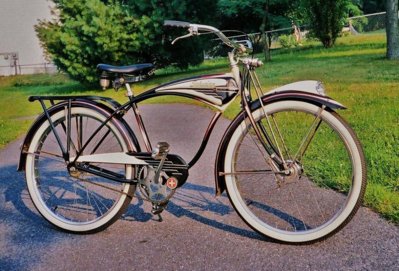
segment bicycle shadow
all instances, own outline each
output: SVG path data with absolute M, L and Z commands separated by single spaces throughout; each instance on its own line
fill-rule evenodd
M 0 167 L 0 191 L 3 191 L 5 203 L 11 203 L 17 212 L 32 222 L 37 225 L 46 225 L 42 218 L 39 214 L 34 211 L 32 202 L 32 206 L 28 207 L 26 203 L 31 201 L 30 197 L 27 190 L 26 184 L 23 173 L 16 170 L 16 165 L 11 165 L 13 166 Z M 8 212 L 0 204 L 0 217 L 7 217 L 3 214 Z
M 236 212 L 230 205 L 231 204 L 222 202 L 227 200 L 227 196 L 223 195 L 218 198 L 214 197 L 214 188 L 196 184 L 186 183 L 174 196 L 164 211 L 173 215 L 178 218 L 184 216 L 211 227 L 238 235 L 243 237 L 271 242 L 275 242 L 275 240 L 263 236 L 252 230 L 249 230 L 229 224 L 223 223 L 211 218 L 209 218 L 204 215 L 199 214 L 205 212 L 211 216 L 215 215 L 224 216 Z M 133 221 L 146 222 L 155 218 L 153 215 L 144 211 L 149 208 L 148 206 L 144 206 L 144 200 L 138 199 L 136 204 L 131 204 L 129 208 L 124 215 L 122 219 L 129 221 Z M 282 219 L 298 229 L 312 228 L 307 225 L 301 220 L 279 210 L 255 201 L 254 205 Z
M 214 189 L 210 187 L 195 184 L 187 183 L 177 192 L 165 211 L 171 214 L 177 218 L 184 216 L 209 226 L 253 239 L 264 240 L 264 238 L 255 232 L 219 222 L 201 215 L 195 212 L 199 210 L 205 210 L 213 214 L 223 216 L 234 212 L 232 208 L 216 198 L 210 201 L 209 196 L 213 197 Z M 28 193 L 23 173 L 16 171 L 16 164 L 4 167 L 0 167 L 0 190 L 4 195 L 5 203 L 11 203 L 17 214 L 12 214 L 0 205 L 0 218 L 8 218 L 13 225 L 19 225 L 23 222 L 22 228 L 28 223 L 31 228 L 41 229 L 46 228 L 50 230 L 56 229 L 52 225 L 46 222 L 35 210 Z M 122 219 L 127 221 L 148 222 L 154 218 L 142 199 L 135 197 L 136 199 L 129 206 Z M 29 236 L 31 242 L 35 242 L 44 243 L 51 242 L 52 235 L 48 234 L 44 234 L 36 237 Z M 25 242 L 27 237 L 24 234 L 19 237 L 12 237 L 13 241 L 21 244 Z M 209 194 L 201 198 L 200 194 Z M 221 197 L 226 199 L 226 195 Z
M 16 164 L 12 165 L 0 166 L 0 227 L 1 245 L 7 247 L 4 254 L 0 255 L 0 270 L 28 270 L 40 260 L 40 254 L 38 254 L 41 248 L 47 247 L 53 243 L 55 239 L 59 241 L 69 237 L 64 233 L 57 231 L 38 214 L 34 208 L 27 190 L 23 173 L 16 171 Z
M 218 198 L 214 197 L 214 188 L 198 184 L 186 183 L 183 187 L 178 190 L 168 205 L 165 211 L 177 218 L 182 217 L 187 217 L 193 220 L 219 230 L 231 233 L 248 238 L 273 242 L 272 239 L 264 237 L 254 231 L 220 221 L 214 218 L 225 216 L 235 212 L 228 201 L 226 195 L 223 195 Z M 25 218 L 24 223 L 28 219 L 31 227 L 33 224 L 37 230 L 41 228 L 56 229 L 48 223 L 36 212 L 28 194 L 23 174 L 16 172 L 16 167 L 11 166 L 0 167 L 2 173 L 0 175 L 0 191 L 4 191 L 4 198 L 6 203 L 11 202 L 17 212 Z M 145 201 L 137 195 L 121 218 L 126 221 L 147 222 L 155 218 L 149 211 L 151 206 L 145 206 Z M 296 226 L 304 223 L 302 221 L 286 213 L 263 204 L 254 203 L 264 210 Z M 46 238 L 38 237 L 31 241 L 43 243 L 52 239 L 51 235 L 44 235 Z M 0 217 L 6 217 L 9 215 L 0 205 Z M 24 238 L 18 238 L 17 242 L 24 243 Z M 11 182 L 7 182 L 7 175 L 14 180 Z
M 214 197 L 214 190 L 213 188 L 201 185 L 189 183 L 185 183 L 184 186 L 177 190 L 164 212 L 171 214 L 176 218 L 183 217 L 187 217 L 193 220 L 211 227 L 245 237 L 258 240 L 264 240 L 271 241 L 271 239 L 265 238 L 253 231 L 217 221 L 199 213 L 205 211 L 211 216 L 225 216 L 235 211 L 228 205 L 222 202 L 222 199 L 228 198 L 224 195 L 220 196 L 220 199 Z M 147 222 L 151 220 L 157 220 L 156 216 L 154 216 L 149 212 L 151 205 L 145 206 L 145 201 L 137 196 L 138 191 L 136 193 L 136 200 L 131 204 L 126 212 L 122 217 L 122 219 L 129 221 Z M 212 200 L 208 197 L 213 197 Z

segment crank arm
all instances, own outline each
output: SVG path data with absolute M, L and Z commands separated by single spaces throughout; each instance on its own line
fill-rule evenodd
M 160 174 L 163 167 L 163 165 L 166 159 L 167 155 L 169 151 L 169 144 L 166 142 L 160 142 L 157 144 L 157 148 L 154 149 L 152 153 L 152 158 L 157 159 L 159 159 L 160 157 L 161 160 L 155 174 L 154 181 L 156 183 L 160 182 L 159 181 Z

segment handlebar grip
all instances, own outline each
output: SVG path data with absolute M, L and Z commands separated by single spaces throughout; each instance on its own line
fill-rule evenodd
M 164 22 L 164 26 L 170 26 L 175 27 L 188 28 L 190 27 L 190 23 L 181 21 L 169 20 L 165 20 Z

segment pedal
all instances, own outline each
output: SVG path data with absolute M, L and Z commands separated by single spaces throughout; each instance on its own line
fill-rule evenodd
M 166 157 L 167 153 L 168 154 L 170 146 L 167 142 L 158 142 L 157 145 L 157 147 L 152 150 L 152 155 L 151 155 L 153 159 L 160 160 L 165 157 Z
M 160 206 L 162 205 L 158 205 L 154 204 L 153 205 L 151 212 L 153 215 L 157 215 L 158 217 L 158 221 L 161 222 L 163 221 L 163 219 L 161 215 L 161 214 L 164 210 L 166 206 L 167 205 Z

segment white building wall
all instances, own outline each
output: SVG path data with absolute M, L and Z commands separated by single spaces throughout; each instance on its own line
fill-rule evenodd
M 37 24 L 39 19 L 50 19 L 51 17 L 50 6 L 54 4 L 48 0 L 0 0 L 0 53 L 18 52 L 19 64 L 18 73 L 32 73 L 37 72 L 40 66 L 29 66 L 35 64 L 42 64 L 46 62 L 44 57 L 42 48 L 40 46 L 39 41 L 34 30 L 34 25 Z M 13 67 L 9 67 L 11 59 L 5 60 L 4 56 L 0 55 L 0 75 L 7 75 L 14 74 L 15 70 Z

